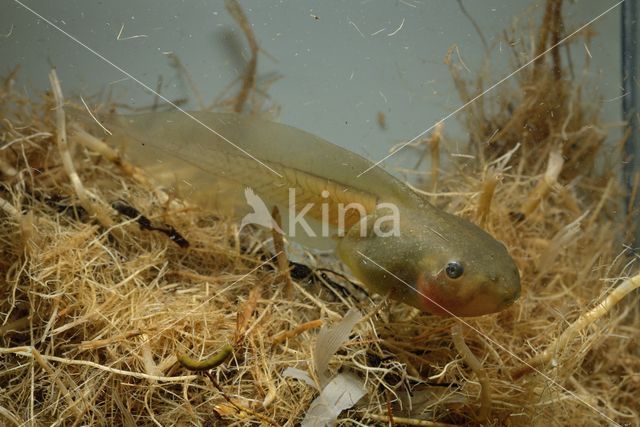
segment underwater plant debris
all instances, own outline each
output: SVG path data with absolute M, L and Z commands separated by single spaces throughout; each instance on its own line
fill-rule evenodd
M 83 138 L 61 114 L 61 93 L 46 92 L 40 101 L 28 99 L 10 84 L 16 75 L 7 75 L 0 89 L 0 191 L 0 425 L 294 425 L 302 422 L 319 391 L 283 374 L 287 368 L 308 368 L 321 325 L 338 321 L 352 308 L 364 316 L 328 363 L 327 379 L 346 371 L 364 383 L 364 397 L 337 417 L 342 425 L 604 425 L 640 425 L 640 307 L 638 294 L 629 291 L 639 284 L 637 259 L 621 243 L 630 232 L 614 157 L 603 154 L 608 128 L 600 121 L 598 106 L 582 96 L 586 83 L 569 80 L 563 53 L 554 50 L 481 103 L 471 104 L 461 119 L 469 135 L 467 157 L 457 157 L 433 173 L 425 161 L 415 166 L 421 177 L 415 189 L 431 195 L 437 205 L 480 224 L 506 244 L 517 263 L 522 277 L 522 297 L 511 307 L 495 315 L 469 319 L 462 328 L 456 319 L 431 316 L 379 296 L 339 290 L 353 285 L 332 266 L 299 265 L 285 275 L 257 232 L 248 229 L 238 233 L 238 226 L 156 186 L 118 154 L 98 145 L 78 151 L 71 148 Z M 531 35 L 542 50 L 564 36 L 560 1 L 550 0 L 542 25 Z M 177 354 L 204 358 L 231 344 L 233 356 L 201 376 L 180 365 Z M 454 57 L 448 61 L 463 103 L 483 91 L 485 74 L 466 82 Z M 406 148 L 441 155 L 450 149 L 445 123 L 432 144 Z M 254 85 L 253 70 L 244 78 L 242 98 L 229 105 L 245 111 L 253 106 L 243 89 Z M 172 224 L 160 235 L 152 224 Z M 573 39 L 588 43 L 589 37 L 579 34 Z M 127 200 L 124 205 L 111 206 L 114 200 Z

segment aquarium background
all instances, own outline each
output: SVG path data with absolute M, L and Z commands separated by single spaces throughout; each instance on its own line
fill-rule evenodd
M 224 98 L 236 97 L 250 54 L 245 36 L 222 2 L 105 2 L 4 0 L 0 17 L 0 72 L 9 77 L 0 80 L 0 176 L 0 242 L 0 340 L 0 378 L 7 379 L 0 395 L 0 417 L 13 423 L 111 425 L 294 423 L 313 412 L 317 389 L 284 374 L 289 367 L 327 371 L 317 363 L 322 334 L 355 307 L 369 317 L 349 333 L 349 343 L 333 357 L 331 372 L 366 378 L 367 398 L 341 414 L 341 422 L 355 424 L 392 423 L 396 415 L 457 425 L 637 425 L 640 359 L 637 254 L 632 250 L 629 224 L 639 216 L 624 209 L 623 171 L 633 173 L 630 158 L 622 155 L 624 120 L 638 115 L 632 101 L 638 80 L 621 59 L 637 59 L 636 34 L 624 33 L 622 1 L 414 1 L 240 2 L 260 44 L 257 90 L 270 96 L 260 111 L 268 117 L 314 133 L 376 161 L 395 145 L 425 133 L 429 140 L 394 156 L 383 166 L 402 177 L 414 177 L 431 203 L 480 225 L 506 246 L 521 275 L 521 298 L 501 313 L 464 320 L 432 316 L 364 291 L 334 257 L 299 249 L 301 263 L 294 265 L 296 253 L 287 246 L 276 268 L 266 229 L 238 229 L 237 223 L 191 204 L 181 188 L 159 188 L 146 180 L 153 167 L 141 174 L 90 135 L 73 128 L 49 91 L 59 74 L 66 101 L 82 108 L 81 95 L 92 109 L 114 101 L 121 112 L 145 111 L 158 99 L 142 86 L 152 87 L 189 110 L 200 108 L 191 84 L 207 106 L 234 83 Z M 516 64 L 530 61 L 538 41 L 568 34 L 585 27 L 557 56 L 518 73 Z M 208 378 L 187 371 L 180 354 L 203 360 L 231 344 L 236 355 Z M 461 111 L 460 88 L 472 90 L 479 75 L 491 90 L 472 107 Z M 178 183 L 177 170 L 165 166 L 154 152 L 142 155 Z M 444 118 L 444 136 L 437 150 L 430 129 Z M 486 254 L 485 246 L 454 232 L 452 238 Z M 495 129 L 505 130 L 491 145 L 483 143 Z M 208 176 L 195 188 L 215 188 Z M 322 164 L 330 175 L 335 155 Z M 543 24 L 544 7 L 552 18 Z M 555 26 L 561 16 L 565 29 Z
M 258 75 L 261 81 L 280 76 L 268 89 L 272 104 L 279 107 L 277 120 L 314 133 L 376 161 L 384 157 L 392 145 L 411 139 L 462 106 L 444 58 L 451 47 L 454 60 L 463 59 L 462 76 L 473 80 L 482 68 L 485 50 L 480 36 L 456 1 L 244 1 L 240 1 L 264 53 L 258 59 Z M 250 54 L 244 35 L 226 10 L 223 1 L 71 1 L 25 1 L 21 4 L 5 0 L 0 18 L 0 72 L 5 75 L 17 65 L 21 66 L 18 83 L 23 90 L 38 96 L 38 90 L 48 88 L 47 74 L 51 67 L 56 67 L 66 96 L 81 95 L 86 98 L 100 91 L 111 91 L 115 101 L 140 107 L 153 103 L 154 96 L 86 48 L 91 49 L 154 89 L 162 75 L 162 94 L 171 99 L 190 98 L 186 108 L 198 108 L 187 85 L 170 64 L 169 52 L 177 55 L 208 104 L 242 73 Z M 535 29 L 544 13 L 544 1 L 514 1 L 488 0 L 462 2 L 477 24 L 488 44 L 491 69 L 484 82 L 487 88 L 513 71 L 512 61 L 515 56 L 530 57 Z M 620 7 L 615 7 L 588 27 L 593 35 L 587 52 L 582 34 L 571 46 L 574 78 L 588 81 L 584 95 L 602 105 L 604 121 L 613 126 L 621 126 Z M 615 5 L 616 1 L 582 0 L 564 4 L 567 34 Z M 453 115 L 445 123 L 445 134 L 457 137 L 449 151 L 465 151 L 457 142 L 466 140 Z M 514 49 L 507 46 L 502 33 L 514 25 L 523 35 L 529 27 L 532 37 L 514 39 Z M 418 154 L 414 152 L 405 152 L 384 163 L 391 170 Z M 87 47 L 83 46 L 37 17 L 34 12 L 49 20 Z M 385 114 L 386 130 L 381 129 L 377 121 L 379 113 Z M 588 57 L 591 67 L 582 68 Z M 561 47 L 564 61 L 567 49 Z

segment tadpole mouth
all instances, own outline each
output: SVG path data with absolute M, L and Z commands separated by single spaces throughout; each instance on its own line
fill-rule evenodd
M 504 288 L 509 292 L 506 292 L 506 296 L 504 297 L 499 305 L 500 310 L 504 309 L 510 306 L 514 303 L 519 299 L 521 294 L 521 289 L 520 284 L 519 279 L 514 283 L 513 282 L 509 285 Z

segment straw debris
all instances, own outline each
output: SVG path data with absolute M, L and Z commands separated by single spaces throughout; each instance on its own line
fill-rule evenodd
M 288 271 L 249 228 L 238 232 L 238 225 L 151 186 L 144 174 L 93 135 L 80 132 L 65 121 L 62 94 L 52 73 L 53 92 L 46 92 L 40 101 L 24 99 L 13 87 L 11 74 L 0 87 L 0 252 L 0 422 L 9 425 L 294 425 L 302 421 L 319 392 L 301 381 L 282 376 L 287 368 L 309 369 L 320 327 L 341 318 L 352 308 L 369 314 L 352 329 L 322 375 L 349 372 L 364 383 L 365 397 L 338 416 L 343 425 L 560 425 L 639 424 L 640 314 L 637 292 L 637 256 L 624 246 L 633 210 L 625 214 L 617 173 L 619 159 L 602 150 L 607 133 L 586 81 L 572 76 L 563 52 L 555 50 L 464 111 L 462 119 L 469 133 L 469 156 L 454 156 L 434 174 L 426 168 L 415 169 L 423 178 L 416 188 L 432 196 L 437 205 L 482 224 L 508 247 L 522 272 L 523 294 L 514 306 L 496 315 L 465 320 L 464 338 L 459 330 L 451 337 L 458 320 L 431 316 L 376 296 L 361 298 L 343 276 L 290 262 Z M 525 43 L 511 43 L 515 68 L 569 32 L 562 24 L 561 2 L 551 0 L 531 50 L 523 53 Z M 452 58 L 449 64 L 463 102 L 482 92 L 489 74 L 483 73 L 470 83 L 462 78 L 461 65 Z M 229 359 L 198 374 L 180 365 L 177 354 L 201 360 L 222 350 Z M 167 235 L 140 226 L 142 216 L 152 224 L 177 231 L 190 245 L 182 248 Z M 447 157 L 446 128 L 439 128 L 434 153 Z M 121 200 L 138 212 L 127 217 L 110 207 Z M 508 43 L 524 35 L 512 29 L 504 34 Z M 590 33 L 573 37 L 580 46 L 590 43 Z M 288 275 L 294 290 L 285 298 Z M 437 179 L 437 194 L 428 180 Z

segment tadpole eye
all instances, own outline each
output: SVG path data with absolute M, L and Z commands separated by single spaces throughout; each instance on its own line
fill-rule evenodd
M 462 276 L 464 272 L 464 269 L 461 263 L 457 261 L 451 261 L 445 266 L 445 271 L 448 277 L 452 279 L 456 279 Z

